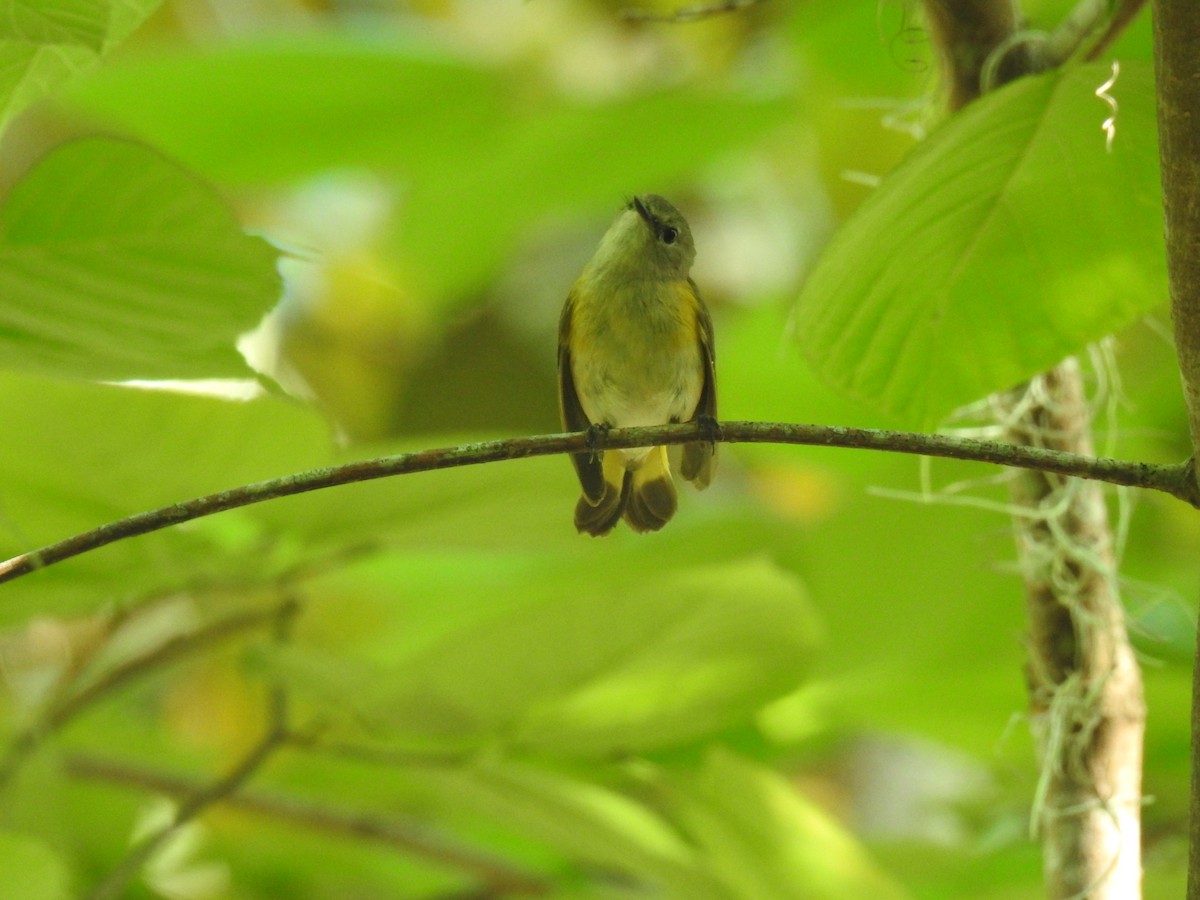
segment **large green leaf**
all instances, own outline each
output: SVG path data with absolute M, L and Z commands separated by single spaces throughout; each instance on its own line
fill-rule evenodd
M 1108 66 L 1086 66 L 1018 81 L 972 104 L 922 143 L 873 193 L 834 238 L 809 279 L 797 305 L 795 331 L 814 367 L 831 383 L 910 423 L 930 425 L 955 407 L 1031 376 L 1091 342 L 1128 324 L 1163 302 L 1166 292 L 1151 67 L 1127 64 L 1112 93 L 1121 103 L 1110 153 L 1100 126 L 1110 111 L 1093 93 L 1109 76 Z
M 0 130 L 17 113 L 98 61 L 101 56 L 127 36 L 160 4 L 161 0 L 0 0 Z
M 5 439 L 0 444 L 0 557 L 5 558 L 123 517 L 198 495 L 330 462 L 332 454 L 324 425 L 309 409 L 273 398 L 245 402 L 55 379 L 0 371 L 0 421 L 5 422 Z M 0 586 L 0 623 L 12 624 L 35 610 L 43 614 L 93 610 L 102 604 L 142 595 L 161 586 L 203 582 L 207 578 L 234 579 L 247 570 L 270 576 L 269 537 L 242 511 L 118 543 Z
M 96 379 L 213 377 L 250 374 L 235 348 L 236 336 L 252 327 L 279 297 L 274 251 L 265 241 L 245 235 L 213 189 L 152 150 L 128 142 L 96 138 L 69 143 L 52 152 L 13 189 L 0 212 L 0 365 Z
M 340 712 L 353 709 L 397 744 L 410 747 L 459 748 L 500 741 L 522 747 L 586 757 L 652 750 L 694 741 L 747 721 L 766 703 L 792 690 L 805 677 L 816 641 L 812 612 L 793 578 L 762 559 L 747 559 L 689 570 L 663 570 L 663 562 L 610 553 L 603 560 L 580 557 L 549 563 L 481 555 L 448 557 L 438 566 L 410 560 L 390 569 L 389 587 L 373 611 L 358 598 L 335 591 L 337 619 L 351 611 L 371 628 L 358 642 L 358 658 L 316 654 L 302 646 L 285 651 L 276 662 L 298 688 L 329 700 Z M 381 642 L 369 666 L 360 648 L 373 646 L 375 634 Z

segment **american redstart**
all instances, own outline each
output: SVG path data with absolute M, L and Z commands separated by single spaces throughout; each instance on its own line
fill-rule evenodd
M 634 197 L 617 217 L 569 293 L 560 319 L 558 361 L 560 410 L 564 429 L 573 431 L 642 426 L 697 420 L 716 423 L 715 358 L 711 318 L 689 273 L 696 254 L 689 226 L 679 211 L 660 195 Z M 675 514 L 677 502 L 666 446 L 650 448 L 585 452 L 571 454 L 583 491 L 574 514 L 577 529 L 597 537 L 608 533 L 622 516 L 638 532 L 659 530 Z M 699 442 L 683 445 L 679 474 L 702 490 L 710 483 L 715 465 L 715 443 Z

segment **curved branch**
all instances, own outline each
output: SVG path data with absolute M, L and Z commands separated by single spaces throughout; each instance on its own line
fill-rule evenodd
M 206 786 L 195 789 L 177 808 L 170 822 L 137 842 L 118 865 L 112 869 L 89 895 L 89 900 L 114 900 L 125 895 L 127 886 L 147 862 L 184 826 L 195 819 L 209 807 L 234 795 L 254 776 L 277 750 L 287 744 L 289 733 L 287 700 L 283 687 L 277 684 L 272 690 L 269 723 L 265 733 L 231 770 L 220 779 Z M 290 636 L 292 623 L 300 607 L 296 602 L 285 602 L 273 612 L 274 636 L 277 642 L 286 642 Z
M 563 453 L 687 443 L 706 439 L 720 442 L 792 444 L 863 449 L 976 461 L 1042 471 L 1165 492 L 1200 509 L 1200 494 L 1190 462 L 1174 465 L 1159 465 L 1079 455 L 1041 448 L 931 434 L 834 426 L 740 421 L 708 425 L 696 422 L 648 427 L 617 429 L 591 436 L 586 432 L 521 437 L 413 452 L 341 464 L 232 488 L 120 519 L 0 562 L 0 583 L 121 540 L 254 503 L 341 485 L 418 472 Z
M 21 764 L 43 741 L 60 730 L 99 700 L 120 689 L 144 674 L 162 668 L 185 656 L 255 628 L 271 624 L 296 607 L 295 601 L 289 599 L 279 606 L 263 609 L 247 610 L 213 622 L 191 631 L 174 635 L 145 653 L 119 663 L 82 689 L 68 695 L 49 707 L 36 723 L 14 737 L 0 762 L 0 790 L 5 788 Z
M 124 895 L 127 887 L 142 867 L 182 827 L 193 820 L 208 807 L 227 800 L 237 794 L 242 787 L 285 742 L 286 732 L 271 728 L 227 774 L 212 784 L 196 787 L 180 805 L 171 822 L 135 845 L 127 855 L 88 896 L 88 900 L 115 900 Z
M 78 754 L 66 758 L 67 772 L 77 778 L 105 782 L 184 797 L 194 797 L 207 793 L 210 802 L 307 828 L 340 838 L 377 844 L 474 877 L 498 894 L 541 896 L 551 892 L 549 883 L 540 875 L 515 868 L 506 861 L 440 833 L 415 820 L 323 805 L 317 801 L 252 790 L 225 790 L 219 794 L 192 777 L 143 768 L 125 762 Z

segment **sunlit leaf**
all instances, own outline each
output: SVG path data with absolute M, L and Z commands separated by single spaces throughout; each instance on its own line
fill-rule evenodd
M 815 368 L 831 383 L 905 421 L 928 425 L 961 404 L 1015 384 L 1163 304 L 1166 291 L 1152 79 L 1149 65 L 1127 64 L 1112 92 L 1120 104 L 1111 153 L 1100 125 L 1111 112 L 1093 93 L 1110 75 L 1109 67 L 1093 65 L 1022 79 L 975 102 L 928 138 L 872 193 L 827 247 L 797 303 L 794 332 Z
M 122 141 L 94 138 L 66 144 L 51 153 L 12 190 L 0 212 L 0 365 L 96 379 L 240 377 L 250 374 L 235 347 L 237 335 L 252 328 L 278 298 L 275 252 L 265 241 L 245 235 L 214 190 L 150 149 Z

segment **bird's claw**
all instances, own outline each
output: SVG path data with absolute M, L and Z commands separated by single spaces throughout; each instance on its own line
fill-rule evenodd
M 594 463 L 599 460 L 604 450 L 597 445 L 603 442 L 606 438 L 611 426 L 606 423 L 594 423 L 588 426 L 586 434 L 586 440 L 590 453 L 590 461 Z
M 719 423 L 715 417 L 707 414 L 698 415 L 694 420 L 699 429 L 707 439 L 710 444 L 714 445 L 720 440 L 721 432 Z

